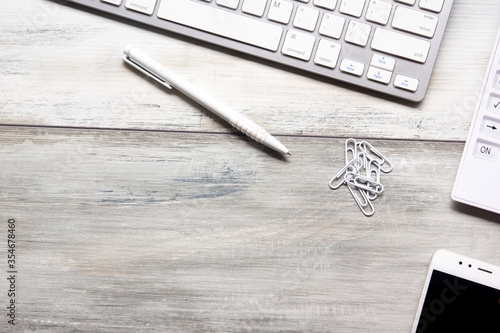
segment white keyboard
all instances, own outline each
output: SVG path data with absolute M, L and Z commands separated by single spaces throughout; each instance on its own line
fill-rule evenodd
M 426 91 L 454 0 L 69 0 L 74 2 L 170 31 L 178 33 L 320 75 L 412 101 L 422 101 Z
M 452 198 L 457 201 L 495 212 L 500 214 L 500 29 L 499 29 L 488 68 L 479 100 L 474 115 L 452 194 Z

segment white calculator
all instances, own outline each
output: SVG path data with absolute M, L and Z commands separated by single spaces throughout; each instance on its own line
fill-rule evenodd
M 500 29 L 496 39 L 481 93 L 474 115 L 452 194 L 454 200 L 494 212 L 500 214 L 500 86 Z

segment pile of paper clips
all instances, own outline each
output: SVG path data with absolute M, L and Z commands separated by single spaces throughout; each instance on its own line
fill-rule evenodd
M 389 173 L 393 167 L 391 162 L 368 142 L 364 141 L 357 142 L 354 138 L 348 138 L 345 143 L 345 155 L 346 165 L 330 180 L 329 185 L 331 189 L 335 190 L 345 184 L 351 193 L 364 215 L 369 216 L 373 215 L 375 211 L 372 202 L 380 194 L 385 190 L 380 180 L 381 176 L 381 172 Z

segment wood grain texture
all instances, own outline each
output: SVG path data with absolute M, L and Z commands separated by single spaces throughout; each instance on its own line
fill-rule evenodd
M 0 215 L 0 244 L 5 244 L 8 232 L 5 221 L 16 219 L 17 260 L 17 327 L 6 325 L 5 312 L 0 312 L 0 331 L 35 332 L 409 332 L 431 255 L 442 247 L 500 265 L 500 216 L 454 203 L 449 197 L 498 24 L 499 2 L 462 0 L 455 3 L 427 96 L 421 104 L 408 104 L 309 76 L 245 56 L 52 1 L 25 0 L 0 11 Z M 237 133 L 211 114 L 175 92 L 167 91 L 126 67 L 121 59 L 122 48 L 129 43 L 137 44 L 161 61 L 275 134 L 294 154 L 287 159 Z M 346 188 L 331 191 L 327 183 L 344 164 L 344 139 L 349 137 L 367 138 L 393 161 L 395 169 L 382 177 L 386 192 L 374 202 L 376 214 L 368 219 L 361 213 Z M 0 308 L 7 308 L 6 248 L 2 245 L 0 273 Z
M 500 236 L 498 217 L 451 203 L 450 194 L 462 148 L 462 144 L 377 141 L 373 142 L 395 163 L 395 171 L 383 176 L 386 192 L 374 202 L 376 213 L 371 219 L 362 216 L 346 188 L 330 191 L 328 181 L 343 164 L 343 140 L 330 139 L 283 138 L 284 143 L 294 149 L 294 156 L 285 160 L 259 148 L 242 136 L 177 134 L 167 133 L 28 129 L 3 128 L 0 144 L 2 179 L 2 219 L 15 218 L 18 224 L 19 282 L 19 326 L 25 329 L 59 331 L 135 332 L 140 331 L 263 331 L 354 332 L 381 331 L 406 332 L 410 329 L 429 259 L 435 250 L 442 248 L 463 252 L 499 264 L 500 251 L 496 243 Z M 0 237 L 5 240 L 6 228 L 1 228 Z

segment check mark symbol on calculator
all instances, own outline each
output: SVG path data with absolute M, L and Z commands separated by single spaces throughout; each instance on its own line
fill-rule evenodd
M 500 102 L 496 102 L 498 103 L 494 104 L 494 108 L 497 108 L 500 104 Z

